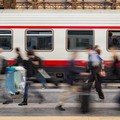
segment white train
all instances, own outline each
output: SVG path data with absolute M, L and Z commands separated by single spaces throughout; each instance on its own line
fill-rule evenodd
M 111 56 L 110 47 L 115 46 L 119 55 L 120 45 L 120 10 L 0 10 L 0 47 L 4 48 L 3 54 L 10 62 L 15 56 L 14 47 L 20 47 L 24 58 L 27 56 L 25 54 L 27 50 L 31 49 L 35 51 L 37 55 L 41 56 L 43 58 L 45 66 L 49 68 L 52 67 L 58 67 L 52 73 L 57 76 L 62 78 L 64 75 L 62 67 L 66 65 L 69 60 L 70 56 L 69 54 L 74 51 L 79 51 L 78 61 L 82 64 L 86 62 L 88 57 L 86 51 L 90 46 L 99 45 L 102 52 L 102 58 L 107 62 L 111 61 Z

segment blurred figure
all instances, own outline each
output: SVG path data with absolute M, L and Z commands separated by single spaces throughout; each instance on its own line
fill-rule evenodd
M 75 76 L 76 74 L 85 75 L 90 75 L 87 73 L 80 73 L 80 71 L 76 69 L 76 65 L 77 66 L 75 59 L 76 61 L 77 56 L 77 52 L 73 52 L 72 55 L 72 57 L 69 63 L 67 70 L 67 78 L 66 82 L 68 85 L 66 90 L 63 94 L 58 102 L 58 106 L 57 104 L 56 109 L 60 110 L 61 111 L 65 111 L 65 108 L 64 110 L 63 105 L 65 101 L 69 95 L 73 94 L 78 91 L 78 87 L 74 85 Z
M 116 49 L 120 47 L 117 46 L 119 46 L 119 42 L 116 36 L 115 38 L 114 36 L 113 41 L 113 47 L 116 47 Z
M 112 64 L 112 68 L 111 66 L 112 72 L 114 75 L 118 75 L 117 65 L 119 61 L 118 55 L 116 51 L 115 47 L 113 47 L 110 49 L 112 53 L 112 62 L 113 60 Z
M 42 62 L 41 58 L 40 58 L 34 54 L 35 53 L 31 50 L 27 52 L 28 60 L 26 61 L 24 61 L 24 65 L 27 73 L 26 72 L 27 76 L 27 80 L 25 86 L 24 96 L 23 100 L 19 105 L 18 103 L 19 106 L 26 105 L 27 105 L 28 95 L 28 90 L 32 82 L 31 79 L 31 77 L 35 77 L 41 84 L 42 82 L 43 87 L 46 88 L 46 81 L 44 77 L 39 73 L 39 69 L 43 68 L 42 67 Z M 41 103 L 44 99 L 44 98 L 41 94 L 40 92 L 39 95 L 39 96 L 41 100 L 40 101 Z
M 94 64 L 99 64 L 97 58 L 98 60 L 97 55 L 96 49 L 97 51 L 99 47 L 98 45 L 97 45 L 96 44 L 94 48 L 92 47 L 89 48 L 88 53 L 88 70 L 89 68 L 88 72 L 91 72 L 93 64 L 96 65 Z M 95 62 L 92 62 L 93 61 Z
M 113 40 L 112 33 L 113 32 L 109 31 L 108 36 L 108 48 L 111 49 L 109 48 L 113 47 Z
M 118 105 L 118 109 L 120 112 L 120 90 L 116 98 L 116 101 Z
M 15 94 L 14 92 L 12 93 L 17 95 L 20 94 L 20 90 L 19 87 L 21 80 L 21 72 L 16 70 L 14 71 L 13 72 L 13 73 L 11 71 L 11 78 L 13 74 L 14 77 L 12 78 L 14 78 L 15 88 Z M 14 66 L 12 67 L 16 66 L 14 67 L 18 66 L 22 66 L 23 64 L 23 59 L 21 55 L 21 51 L 19 47 L 17 47 L 14 49 L 16 54 L 17 54 L 15 60 L 14 58 L 15 63 L 12 64 L 8 67 L 11 67 Z
M 39 71 L 39 69 L 43 69 L 42 60 L 41 58 L 36 55 L 35 55 L 34 51 L 31 50 L 27 52 L 28 59 L 29 63 L 31 63 L 31 68 L 28 68 L 27 71 L 27 77 L 34 77 L 32 76 L 36 77 L 37 80 L 41 83 L 42 83 L 42 88 L 47 88 L 46 84 L 47 84 L 46 80 Z M 30 64 L 28 65 L 30 66 Z
M 14 63 L 11 65 L 9 66 L 22 66 L 23 62 L 23 57 L 22 59 L 20 48 L 16 47 L 15 50 L 15 51 L 17 55 L 15 59 L 15 63 Z
M 112 74 L 117 75 L 115 76 L 119 76 L 118 66 L 119 60 L 118 53 L 117 55 L 116 47 L 111 47 L 111 49 L 110 49 L 112 53 L 112 64 L 111 68 L 112 70 Z M 120 112 L 120 92 L 119 92 L 116 97 L 115 100 L 118 105 L 118 109 Z M 117 87 L 120 88 L 120 86 Z
M 0 76 L 2 80 L 3 80 L 1 84 L 2 90 L 2 94 L 5 99 L 6 100 L 2 103 L 4 104 L 8 104 L 13 102 L 11 95 L 9 94 L 5 87 L 5 81 L 4 80 L 6 72 L 5 74 L 5 71 L 3 75 L 3 70 L 1 69 L 5 66 L 3 65 L 4 63 L 3 62 L 5 59 L 3 55 L 2 54 L 3 50 L 4 49 L 0 48 L 0 73 L 2 72 L 2 75 L 1 73 Z M 6 67 L 3 69 L 6 69 L 7 65 Z
M 101 77 L 102 74 L 100 73 L 104 73 L 101 71 L 104 71 L 104 63 L 101 57 L 100 56 L 101 52 L 100 48 L 99 50 L 97 45 L 97 48 L 95 45 L 95 47 L 91 52 L 89 55 L 89 59 L 88 57 L 89 60 L 91 72 L 91 75 L 89 81 L 91 84 L 95 81 L 95 86 L 96 90 L 98 93 L 99 99 L 96 99 L 100 101 L 104 99 L 104 95 L 102 91 L 101 85 L 101 81 L 102 75 Z
M 4 59 L 4 58 L 2 54 L 3 50 L 4 49 L 0 48 L 0 70 L 2 67 L 2 59 Z

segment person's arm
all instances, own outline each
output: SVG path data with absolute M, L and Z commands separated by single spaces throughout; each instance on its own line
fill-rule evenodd
M 23 63 L 23 60 L 21 56 L 19 55 L 15 60 L 15 64 L 14 62 L 11 66 L 10 64 L 10 68 L 12 66 L 17 66 Z

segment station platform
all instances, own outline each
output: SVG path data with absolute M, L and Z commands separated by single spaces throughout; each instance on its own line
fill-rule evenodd
M 120 85 L 120 84 L 110 84 L 104 85 L 103 83 L 103 91 L 105 96 L 105 100 L 103 101 L 96 101 L 96 98 L 98 98 L 98 96 L 95 90 L 96 89 L 92 89 L 90 96 L 90 112 L 89 112 L 86 114 L 82 114 L 80 111 L 80 107 L 81 101 L 80 103 L 77 99 L 80 94 L 80 92 L 77 92 L 69 97 L 68 98 L 65 103 L 64 105 L 65 111 L 59 111 L 55 109 L 56 106 L 59 99 L 62 95 L 65 90 L 66 86 L 66 84 L 61 84 L 57 87 L 56 87 L 52 84 L 49 83 L 47 89 L 41 89 L 41 84 L 37 83 L 34 83 L 29 90 L 28 104 L 27 106 L 18 106 L 19 103 L 22 102 L 23 98 L 23 94 L 11 96 L 13 97 L 13 103 L 7 104 L 5 105 L 1 103 L 5 100 L 2 97 L 1 93 L 0 96 L 0 116 L 85 116 L 112 116 L 120 117 L 120 112 L 118 109 L 119 106 L 118 105 L 115 100 L 115 98 L 118 94 L 120 91 L 120 89 L 118 88 Z M 36 93 L 36 91 L 41 93 L 45 98 L 45 102 L 44 100 L 40 105 L 39 103 L 39 99 Z M 34 92 L 35 94 L 31 93 Z

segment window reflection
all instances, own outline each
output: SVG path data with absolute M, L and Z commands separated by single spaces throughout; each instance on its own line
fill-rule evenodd
M 108 49 L 112 48 L 113 46 L 116 50 L 120 50 L 120 31 L 116 30 L 109 30 L 108 33 Z
M 43 31 L 39 30 L 33 31 L 34 30 L 30 31 L 27 31 L 27 50 L 52 50 L 53 48 L 53 44 L 52 46 L 53 40 L 53 35 L 52 31 Z
M 3 48 L 5 50 L 11 50 L 12 48 L 12 44 L 11 46 L 12 42 L 12 35 L 10 30 L 0 30 L 0 48 Z
M 89 48 L 91 46 L 93 46 L 93 31 L 85 31 L 81 30 L 83 31 L 79 30 L 69 30 L 68 32 L 68 36 L 67 49 L 70 50 L 85 50 Z

